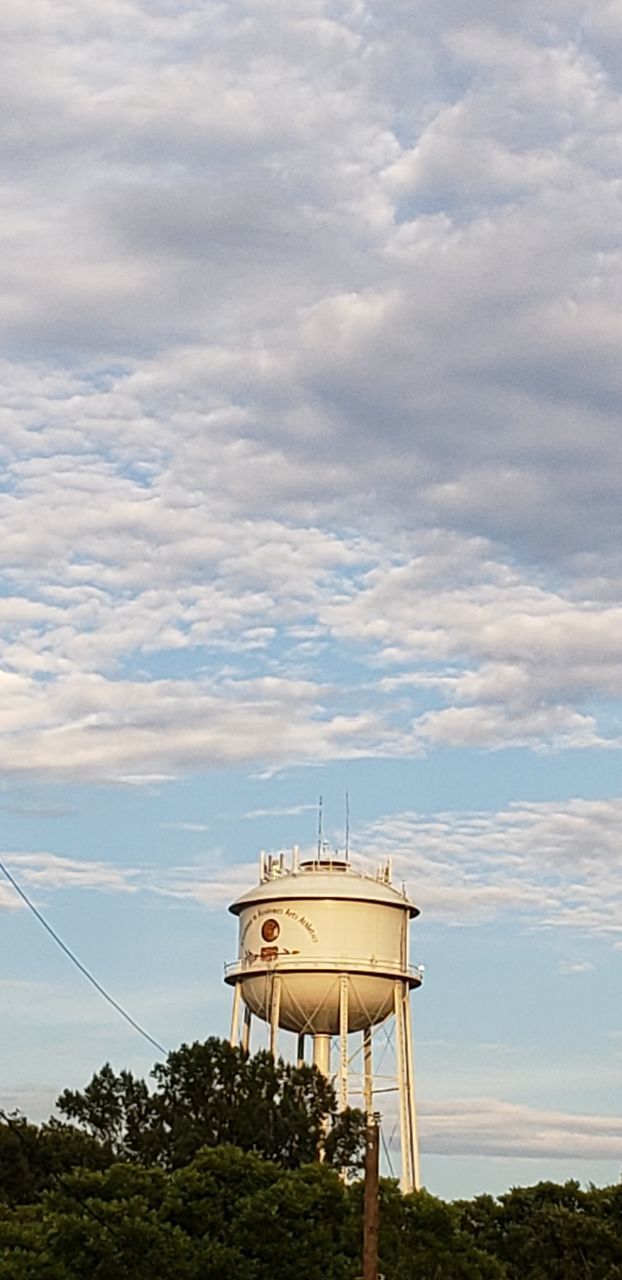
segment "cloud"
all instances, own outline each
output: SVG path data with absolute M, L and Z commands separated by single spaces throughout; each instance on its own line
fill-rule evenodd
M 400 753 L 399 733 L 371 711 L 348 713 L 323 706 L 332 691 L 304 681 L 271 676 L 247 681 L 172 680 L 114 681 L 87 675 L 48 686 L 21 678 L 18 696 L 4 716 L 4 743 L 0 745 L 0 765 L 6 774 L 34 773 L 54 780 L 70 774 L 83 781 L 105 778 L 119 782 L 146 781 L 196 768 L 220 768 L 259 760 L 279 766 L 312 760 Z
M 428 1154 L 502 1156 L 513 1158 L 571 1158 L 589 1160 L 618 1160 L 622 1130 L 622 1120 L 612 1115 L 582 1115 L 549 1110 L 545 1111 L 492 1098 L 470 1098 L 466 1099 L 444 1099 L 438 1103 L 423 1101 L 420 1108 L 422 1151 Z
M 426 920 L 445 926 L 475 926 L 487 922 L 512 920 L 525 931 L 550 931 L 559 941 L 558 973 L 575 976 L 595 969 L 582 947 L 574 954 L 572 947 L 574 938 L 601 938 L 618 950 L 622 944 L 622 900 L 619 881 L 619 852 L 622 835 L 622 800 L 574 800 L 563 802 L 514 802 L 500 811 L 449 811 L 430 814 L 399 812 L 359 826 L 350 839 L 355 869 L 373 870 L 379 859 L 392 858 L 394 880 L 405 879 Z M 241 892 L 256 880 L 255 862 L 223 865 L 220 859 L 200 859 L 188 865 L 126 867 L 104 861 L 70 858 L 47 852 L 4 853 L 3 860 L 29 894 L 72 889 L 128 894 L 156 894 L 222 911 L 238 887 Z M 13 908 L 20 904 L 10 886 L 0 886 L 0 905 Z M 199 824 L 167 824 L 193 831 L 202 830 Z M 298 813 L 309 806 L 288 806 L 281 812 Z
M 133 3 L 40 3 L 2 15 L 12 109 L 1 114 L 5 252 L 0 270 L 0 333 L 4 334 L 0 578 L 3 769 L 48 777 L 134 781 L 233 763 L 271 768 L 298 761 L 424 753 L 446 746 L 607 749 L 620 746 L 619 467 L 621 258 L 618 174 L 622 129 L 619 89 L 606 51 L 618 28 L 611 6 L 517 3 L 506 13 L 488 1 L 404 12 L 403 5 L 242 4 L 237 10 Z M 347 672 L 332 690 L 330 668 Z
M 594 964 L 587 960 L 578 959 L 576 960 L 560 960 L 558 966 L 560 972 L 564 974 L 571 975 L 593 972 L 595 968 Z
M 616 945 L 622 930 L 622 904 L 619 882 L 619 855 L 622 820 L 622 803 L 618 800 L 574 800 L 566 802 L 514 802 L 500 811 L 395 814 L 359 828 L 353 847 L 364 849 L 368 861 L 391 855 L 396 875 L 407 879 L 418 905 L 436 921 L 458 926 L 511 917 L 528 929 L 568 930 L 570 934 L 601 936 Z M 573 960 L 563 957 L 560 963 L 565 972 L 583 971 L 589 963 L 581 954 Z
M 318 805 L 317 804 L 300 804 L 267 809 L 260 808 L 248 811 L 243 815 L 246 820 L 255 820 L 259 818 L 268 817 L 298 816 L 305 813 L 318 811 Z
M 137 869 L 101 861 L 74 859 L 47 852 L 10 852 L 2 853 L 3 861 L 23 888 L 52 890 L 83 889 L 119 893 L 133 893 L 137 891 L 142 873 Z M 6 891 L 6 901 L 2 900 L 2 905 L 21 905 L 12 888 Z
M 160 824 L 166 829 L 171 829 L 195 833 L 202 833 L 208 830 L 206 824 L 182 821 L 176 822 L 168 822 Z
M 221 911 L 230 904 L 234 896 L 247 890 L 257 880 L 257 866 L 254 862 L 225 867 L 202 867 L 198 864 L 187 867 L 180 866 L 171 868 L 166 874 L 155 876 L 151 887 L 156 894 L 188 902 L 196 902 L 209 909 Z
M 136 482 L 119 477 L 120 501 L 110 502 L 118 481 L 99 474 L 99 465 L 92 472 L 29 471 L 17 513 L 14 496 L 6 500 L 6 545 L 20 561 L 6 573 L 14 587 L 2 601 L 3 725 L 7 770 L 72 772 L 81 753 L 85 776 L 124 777 L 175 774 L 185 752 L 209 768 L 221 751 L 229 758 L 268 762 L 346 754 L 400 754 L 426 750 L 436 745 L 618 746 L 619 738 L 594 704 L 594 698 L 619 702 L 622 680 L 619 607 L 538 582 L 503 561 L 487 541 L 438 533 L 418 536 L 416 553 L 400 554 L 382 542 L 260 519 L 212 520 L 201 504 L 155 500 Z M 338 647 L 351 659 L 386 668 L 371 694 L 368 674 L 354 672 L 348 693 L 331 692 L 333 727 L 319 740 L 312 707 L 327 703 L 332 658 Z M 176 735 L 163 733 L 175 703 L 180 709 L 195 698 Z M 256 672 L 254 710 L 248 706 L 246 670 Z M 190 722 L 203 715 L 205 731 L 190 742 Z M 233 715 L 247 718 L 244 738 L 231 731 Z M 176 679 L 157 677 L 173 663 Z M 358 714 L 343 715 L 344 699 Z M 297 704 L 296 722 L 291 722 L 290 703 Z M 316 683 L 324 665 L 329 681 Z M 149 737 L 140 734 L 148 717 Z
M 20 901 L 13 890 L 7 885 L 3 883 L 0 886 L 0 909 L 18 909 L 21 905 Z

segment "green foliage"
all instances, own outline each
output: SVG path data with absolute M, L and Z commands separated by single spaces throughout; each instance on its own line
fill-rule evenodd
M 58 1100 L 59 1110 L 95 1138 L 110 1145 L 118 1157 L 148 1164 L 157 1163 L 171 1169 L 186 1165 L 203 1146 L 235 1145 L 246 1151 L 255 1151 L 289 1169 L 314 1160 L 327 1126 L 326 1160 L 340 1167 L 359 1162 L 363 1143 L 364 1118 L 359 1111 L 337 1112 L 334 1088 L 316 1069 L 308 1066 L 296 1067 L 261 1052 L 253 1057 L 221 1040 L 212 1038 L 172 1051 L 164 1063 L 157 1064 L 152 1073 L 157 1087 L 153 1090 L 124 1070 L 117 1075 L 107 1063 L 93 1078 L 83 1092 L 65 1090 Z
M 101 1172 L 81 1172 L 68 1176 L 65 1188 L 48 1194 L 38 1211 L 8 1211 L 0 1224 L 0 1280 L 115 1280 L 230 1280 L 272 1280 L 276 1270 L 282 1280 L 353 1280 L 355 1262 L 347 1254 L 348 1203 L 346 1190 L 336 1174 L 320 1164 L 289 1171 L 231 1147 L 204 1151 L 185 1168 L 172 1173 L 123 1164 Z
M 205 1147 L 187 1165 L 171 1170 L 123 1162 L 104 1169 L 78 1169 L 68 1173 L 34 1205 L 0 1207 L 0 1280 L 167 1280 L 274 1280 L 354 1280 L 360 1274 L 362 1189 L 359 1182 L 346 1186 L 333 1169 L 317 1162 L 290 1169 L 232 1146 Z M 403 1197 L 394 1182 L 381 1181 L 380 1268 L 389 1280 L 570 1280 L 622 1280 L 622 1187 L 582 1190 L 577 1183 L 517 1189 L 496 1200 L 486 1196 L 450 1205 L 423 1191 Z
M 615 1280 L 622 1275 L 622 1187 L 583 1190 L 575 1180 L 561 1185 L 545 1182 L 526 1188 L 515 1188 L 495 1201 L 488 1196 L 457 1205 L 462 1224 L 484 1249 L 504 1263 L 509 1280 Z
M 244 1253 L 256 1263 L 261 1280 L 272 1278 L 277 1271 L 280 1280 L 336 1280 L 347 1280 L 358 1271 L 357 1255 L 351 1251 L 351 1234 L 349 1230 L 349 1204 L 346 1189 L 336 1173 L 322 1164 L 316 1163 L 283 1174 L 273 1186 L 255 1194 L 242 1205 L 236 1224 L 236 1237 Z
M 13 1116 L 8 1124 L 0 1125 L 0 1201 L 10 1205 L 27 1204 L 40 1198 L 42 1192 L 53 1184 L 54 1175 L 62 1175 L 79 1166 L 92 1169 L 103 1169 L 112 1162 L 113 1155 L 109 1146 L 96 1140 L 76 1127 L 51 1120 L 47 1125 L 39 1126 L 29 1124 L 23 1117 Z
M 392 1280 L 494 1280 L 502 1280 L 506 1273 L 499 1261 L 485 1253 L 461 1226 L 459 1214 L 453 1207 L 423 1190 L 403 1197 L 394 1182 L 382 1182 L 381 1187 L 380 1228 L 380 1269 Z
M 153 1069 L 154 1088 L 129 1073 L 104 1066 L 82 1092 L 65 1090 L 58 1102 L 66 1121 L 36 1126 L 17 1116 L 0 1127 L 0 1280 L 239 1280 L 355 1280 L 359 1276 L 362 1239 L 362 1183 L 345 1184 L 335 1170 L 358 1165 L 365 1123 L 360 1111 L 337 1112 L 334 1089 L 313 1067 L 295 1068 L 262 1052 L 253 1058 L 222 1041 L 211 1039 L 178 1049 Z M 496 1199 L 486 1195 L 450 1205 L 423 1191 L 403 1197 L 393 1181 L 381 1182 L 380 1269 L 390 1280 L 622 1280 L 622 1186 L 582 1189 L 577 1181 L 515 1189 Z
M 135 1078 L 130 1071 L 122 1071 L 117 1075 L 109 1064 L 105 1064 L 93 1077 L 83 1092 L 65 1090 L 57 1101 L 58 1108 L 63 1115 L 83 1128 L 96 1140 L 109 1146 L 116 1156 L 139 1160 L 148 1154 L 148 1141 L 156 1120 L 153 1097 L 145 1081 Z

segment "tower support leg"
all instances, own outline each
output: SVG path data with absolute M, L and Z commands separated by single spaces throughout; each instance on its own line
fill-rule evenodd
M 408 984 L 400 980 L 396 980 L 394 988 L 394 1001 L 397 1067 L 399 1096 L 400 1129 L 402 1162 L 401 1181 L 401 1189 L 406 1194 L 411 1192 L 415 1186 L 415 1164 L 414 1145 L 415 1139 L 412 1126 L 412 1107 L 411 1100 L 412 1078 L 409 1068 L 407 1041 L 408 1032 L 406 1010 L 409 999 L 409 991 Z
M 405 1016 L 405 1030 L 408 1072 L 410 1115 L 410 1123 L 413 1163 L 413 1175 L 414 1189 L 418 1191 L 421 1187 L 420 1154 L 419 1149 L 415 1081 L 414 1048 L 410 994 L 406 987 L 404 1004 Z
M 297 1064 L 298 1068 L 303 1067 L 305 1060 L 305 1037 L 304 1032 L 298 1035 L 297 1054 Z
M 239 1018 L 241 995 L 241 983 L 236 983 L 234 987 L 230 1040 L 230 1044 L 236 1048 L 239 1043 Z
M 340 1006 L 339 1029 L 339 1110 L 346 1110 L 348 1103 L 348 1008 L 349 982 L 347 974 L 343 974 L 340 978 Z
M 314 1034 L 313 1039 L 313 1064 L 321 1074 L 328 1078 L 330 1073 L 330 1064 L 331 1036 L 324 1034 Z M 323 1125 L 323 1132 L 318 1144 L 318 1158 L 321 1163 L 325 1160 L 325 1148 L 324 1144 L 327 1130 L 328 1119 L 326 1118 Z

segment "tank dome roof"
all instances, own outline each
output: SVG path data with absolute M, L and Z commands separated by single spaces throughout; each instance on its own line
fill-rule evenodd
M 411 919 L 420 914 L 418 909 L 405 893 L 395 888 L 386 875 L 381 877 L 354 871 L 349 862 L 341 861 L 316 860 L 302 863 L 297 869 L 279 870 L 277 865 L 269 876 L 262 878 L 260 883 L 240 896 L 228 909 L 237 916 L 246 908 L 257 904 L 295 899 L 356 901 L 386 905 L 407 910 Z

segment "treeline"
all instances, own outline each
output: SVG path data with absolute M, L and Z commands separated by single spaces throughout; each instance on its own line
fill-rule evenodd
M 338 1114 L 333 1087 L 311 1067 L 296 1068 L 261 1053 L 251 1057 L 221 1041 L 212 1039 L 179 1049 L 153 1070 L 153 1088 L 127 1071 L 117 1074 L 106 1065 L 82 1092 L 64 1091 L 57 1104 L 62 1118 L 37 1127 L 20 1117 L 7 1117 L 0 1128 L 0 1280 L 355 1280 L 361 1274 L 362 1188 L 358 1173 L 364 1146 L 364 1116 L 357 1110 Z M 392 1180 L 381 1183 L 380 1271 L 393 1280 L 622 1280 L 622 1186 L 584 1190 L 574 1182 L 515 1189 L 496 1200 L 488 1196 L 447 1204 L 423 1191 L 403 1198 Z M 347 1166 L 353 1177 L 345 1183 L 338 1171 Z

